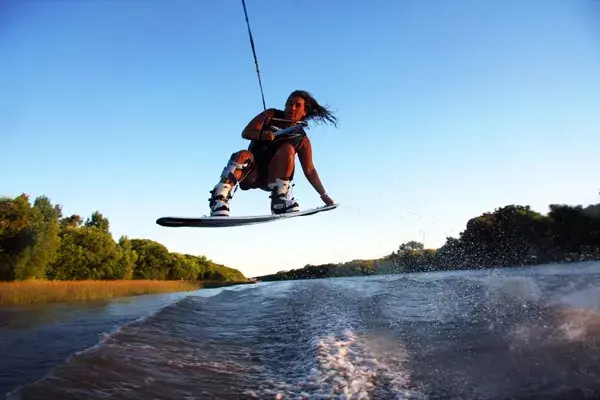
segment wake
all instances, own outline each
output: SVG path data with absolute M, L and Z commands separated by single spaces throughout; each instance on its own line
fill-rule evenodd
M 244 393 L 252 398 L 271 398 L 279 400 L 322 399 L 345 399 L 360 400 L 376 398 L 387 399 L 420 398 L 419 393 L 407 389 L 410 384 L 410 374 L 408 368 L 408 354 L 398 341 L 390 341 L 386 344 L 383 337 L 356 334 L 347 328 L 340 337 L 329 335 L 322 337 L 315 337 L 314 342 L 316 357 L 308 375 L 304 379 L 293 381 L 279 381 L 272 378 L 265 381 L 259 390 L 249 390 Z

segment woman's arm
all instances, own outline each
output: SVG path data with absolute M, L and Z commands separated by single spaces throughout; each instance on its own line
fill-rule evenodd
M 242 138 L 249 140 L 259 140 L 259 134 L 267 118 L 272 118 L 274 114 L 274 109 L 270 109 L 260 113 L 251 120 L 247 125 L 242 132 Z M 272 140 L 274 137 L 273 133 L 269 132 L 263 132 L 261 140 Z
M 301 145 L 298 149 L 298 155 L 305 176 L 309 182 L 318 193 L 323 201 L 328 205 L 335 203 L 327 194 L 321 182 L 317 171 L 314 165 L 312 157 L 312 146 L 309 138 L 305 137 Z

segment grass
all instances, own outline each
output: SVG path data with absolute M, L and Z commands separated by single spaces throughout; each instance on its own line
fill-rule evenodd
M 105 281 L 94 280 L 72 281 L 62 281 L 30 280 L 28 281 L 0 282 L 0 306 L 25 304 L 46 303 L 51 303 L 78 300 L 96 300 L 150 294 L 189 291 L 200 289 L 204 287 L 204 281 L 171 281 L 149 280 L 127 280 Z

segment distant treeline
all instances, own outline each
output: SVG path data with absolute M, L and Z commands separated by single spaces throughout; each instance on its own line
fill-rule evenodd
M 63 217 L 61 206 L 52 204 L 46 196 L 38 196 L 32 205 L 27 194 L 12 198 L 0 197 L 0 281 L 24 280 L 34 278 L 56 280 L 121 280 L 141 279 L 164 280 L 201 280 L 246 281 L 246 277 L 238 270 L 216 264 L 204 257 L 170 252 L 164 245 L 148 239 L 131 239 L 122 235 L 117 243 L 109 231 L 109 220 L 97 211 L 84 221 L 78 214 Z
M 344 263 L 316 265 L 308 265 L 303 268 L 257 277 L 260 280 L 266 281 L 384 274 L 520 266 L 548 263 L 591 260 L 600 260 L 600 204 L 591 205 L 587 207 L 552 204 L 547 216 L 531 210 L 529 206 L 509 205 L 481 215 L 468 221 L 466 228 L 457 238 L 448 237 L 445 244 L 440 249 L 425 249 L 422 243 L 413 241 L 400 245 L 398 250 L 383 258 L 370 260 L 356 260 Z

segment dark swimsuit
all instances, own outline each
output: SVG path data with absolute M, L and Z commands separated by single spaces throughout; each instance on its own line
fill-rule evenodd
M 254 157 L 254 161 L 252 169 L 256 168 L 258 171 L 256 182 L 253 186 L 268 191 L 268 169 L 270 161 L 280 146 L 287 143 L 291 145 L 297 153 L 299 147 L 306 136 L 306 134 L 303 129 L 299 128 L 301 135 L 294 135 L 290 137 L 286 135 L 279 137 L 276 136 L 273 141 L 266 141 L 252 140 L 248 148 Z M 264 131 L 270 126 L 276 126 L 280 128 L 285 128 L 289 126 L 286 122 L 268 121 L 263 128 Z M 285 119 L 284 111 L 275 109 L 273 118 L 278 118 Z M 294 168 L 289 178 L 293 180 L 294 172 Z

